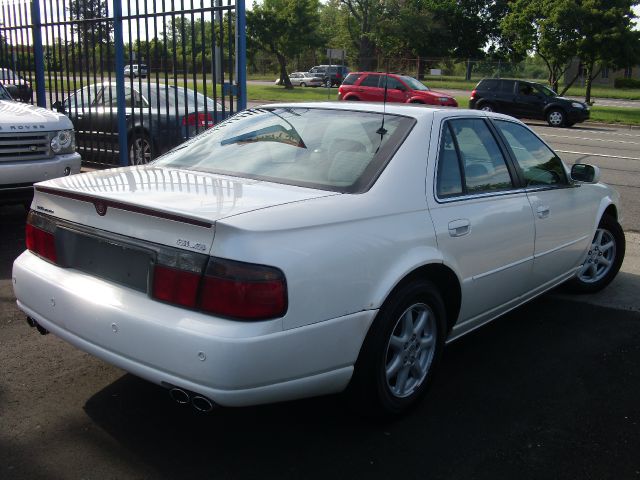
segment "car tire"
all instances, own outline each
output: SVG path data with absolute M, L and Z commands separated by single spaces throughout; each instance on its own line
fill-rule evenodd
M 300 85 L 300 87 L 305 87 L 307 86 L 305 82 L 301 82 Z
M 149 163 L 152 158 L 152 154 L 153 150 L 151 140 L 149 136 L 146 132 L 134 132 L 130 141 L 128 149 L 129 153 L 129 165 L 143 165 Z
M 482 111 L 490 112 L 494 112 L 496 111 L 494 105 L 488 102 L 485 102 L 481 104 L 478 109 Z
M 344 100 L 349 101 L 360 101 L 360 99 L 358 97 L 352 96 Z
M 626 246 L 624 233 L 622 228 L 615 218 L 605 214 L 602 218 L 596 231 L 590 247 L 582 266 L 577 272 L 575 277 L 566 284 L 567 289 L 574 293 L 592 293 L 602 290 L 614 279 L 620 268 L 624 258 Z
M 368 333 L 355 366 L 355 371 L 347 392 L 354 408 L 364 414 L 378 416 L 388 416 L 397 415 L 407 410 L 426 392 L 444 345 L 446 329 L 444 304 L 440 293 L 433 283 L 427 280 L 416 280 L 399 287 L 385 302 L 376 317 Z
M 325 86 L 326 88 L 330 88 L 332 87 L 332 83 L 330 79 L 329 79 L 325 81 Z
M 564 111 L 560 109 L 552 109 L 547 112 L 546 119 L 548 124 L 552 127 L 556 128 L 565 126 L 566 120 L 566 115 Z

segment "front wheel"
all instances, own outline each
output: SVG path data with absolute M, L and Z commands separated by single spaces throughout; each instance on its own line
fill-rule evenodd
M 329 79 L 325 81 L 325 87 L 327 88 L 331 88 L 332 84 L 331 80 Z
M 400 287 L 383 305 L 372 325 L 363 345 L 348 392 L 357 408 L 376 415 L 396 415 L 406 410 L 416 402 L 426 391 L 443 348 L 446 330 L 444 303 L 438 289 L 428 280 L 417 280 Z
M 150 137 L 145 133 L 134 132 L 132 140 L 129 143 L 129 165 L 143 165 L 151 162 L 152 148 Z
M 614 279 L 620 268 L 624 258 L 626 245 L 623 229 L 612 216 L 604 215 L 600 222 L 582 265 L 574 278 L 567 283 L 567 288 L 576 293 L 593 293 L 603 289 Z
M 547 120 L 548 124 L 552 127 L 560 127 L 564 126 L 566 121 L 566 117 L 565 113 L 561 110 L 557 109 L 551 109 L 547 114 Z
M 300 85 L 300 87 L 305 87 L 307 86 L 305 82 L 301 82 Z

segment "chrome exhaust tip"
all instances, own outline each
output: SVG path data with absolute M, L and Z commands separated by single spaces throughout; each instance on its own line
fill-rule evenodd
M 190 399 L 189 393 L 179 388 L 175 387 L 169 390 L 169 394 L 171 398 L 175 401 L 180 404 L 185 404 L 189 403 Z
M 45 335 L 49 334 L 49 331 L 43 327 L 36 321 L 32 318 L 31 317 L 27 317 L 27 323 L 30 327 L 35 328 L 41 335 Z
M 191 400 L 192 406 L 197 410 L 201 412 L 207 413 L 213 410 L 214 405 L 212 401 L 207 398 L 200 395 L 195 395 Z

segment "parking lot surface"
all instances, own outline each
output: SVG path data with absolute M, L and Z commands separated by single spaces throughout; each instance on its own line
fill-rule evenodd
M 16 308 L 11 285 L 11 261 L 24 249 L 24 209 L 17 207 L 0 207 L 0 303 L 0 479 L 205 478 L 382 478 L 477 479 L 640 478 L 640 312 L 593 305 L 555 294 L 546 295 L 449 346 L 430 393 L 416 409 L 391 423 L 361 418 L 356 411 L 347 409 L 340 396 L 250 408 L 216 410 L 209 416 L 170 401 L 166 391 L 78 351 L 52 335 L 42 336 L 27 326 L 23 315 Z M 638 289 L 640 278 L 635 270 L 623 272 L 623 281 Z

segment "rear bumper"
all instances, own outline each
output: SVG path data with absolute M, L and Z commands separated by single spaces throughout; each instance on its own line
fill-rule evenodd
M 114 365 L 154 383 L 174 385 L 204 395 L 222 406 L 243 406 L 287 400 L 338 392 L 347 387 L 363 340 L 376 312 L 366 311 L 282 332 L 280 319 L 261 322 L 239 322 L 217 318 L 154 301 L 145 294 L 69 269 L 59 268 L 26 251 L 15 261 L 13 269 L 14 288 L 19 308 L 49 331 L 77 347 Z

